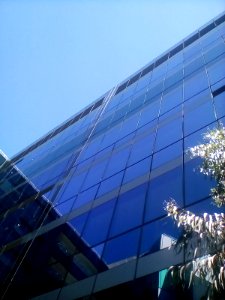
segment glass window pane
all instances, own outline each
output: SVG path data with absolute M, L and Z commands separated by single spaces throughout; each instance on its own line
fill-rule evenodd
M 146 159 L 145 159 L 141 161 L 140 162 L 133 165 L 125 170 L 124 179 L 123 178 L 123 183 L 126 183 L 135 179 L 149 172 L 150 171 L 151 157 Z
M 132 228 L 140 225 L 142 221 L 144 205 L 145 197 L 147 187 L 146 183 L 142 185 L 137 187 L 119 196 L 114 214 L 110 231 L 110 235 L 111 237 L 118 234 L 123 232 Z
M 214 61 L 207 65 L 206 66 L 208 72 L 209 78 L 211 85 L 212 85 L 222 79 L 225 78 L 225 54 L 223 58 L 219 57 L 219 59 L 214 60 Z
M 175 108 L 162 116 L 159 118 L 159 122 L 156 139 L 155 151 L 157 151 L 167 146 L 172 143 L 173 143 L 182 138 L 182 107 L 180 106 L 176 108 Z
M 90 246 L 100 243 L 105 240 L 106 237 L 108 232 L 109 224 L 110 224 L 114 206 L 115 204 L 115 199 L 110 201 L 109 201 L 91 210 L 90 214 L 87 221 L 82 237 Z
M 124 172 L 121 172 L 101 182 L 100 187 L 98 191 L 98 197 L 104 194 L 113 190 L 114 189 L 119 187 L 122 181 L 123 175 Z
M 152 154 L 153 145 L 155 137 L 155 136 L 153 133 L 146 136 L 138 137 L 138 139 L 136 138 L 131 150 L 130 156 L 128 161 L 128 165 L 130 165 L 136 162 L 141 160 L 146 157 Z
M 165 201 L 167 201 L 171 198 L 175 199 L 177 203 L 181 206 L 183 206 L 183 202 L 182 179 L 182 165 L 172 169 L 166 172 L 159 175 L 154 171 L 152 175 L 156 176 L 150 180 L 149 189 L 148 188 L 147 199 L 145 217 L 145 222 L 161 216 L 165 215 L 166 213 L 164 209 Z
M 114 151 L 112 155 L 108 165 L 107 168 L 104 178 L 108 177 L 124 169 L 126 165 L 129 154 L 129 153 L 128 149 L 124 149 L 117 152 Z
M 213 107 L 213 103 L 209 91 L 205 91 L 188 101 L 184 103 L 184 134 L 187 135 L 194 131 L 195 131 L 205 126 L 210 123 L 215 121 L 215 116 Z
M 154 252 L 158 251 L 163 248 L 165 248 L 165 239 L 167 239 L 167 244 L 169 244 L 176 239 L 179 235 L 179 230 L 178 230 L 176 225 L 172 219 L 167 217 L 160 220 L 155 221 L 143 227 L 140 255 L 142 256 Z
M 205 71 L 201 71 L 200 73 L 199 71 L 196 73 L 191 75 L 184 79 L 184 98 L 185 100 L 190 98 L 196 94 L 199 93 L 208 87 L 208 83 L 206 73 Z
M 221 93 L 221 94 L 215 97 L 214 100 L 215 108 L 216 110 L 216 114 L 218 119 L 223 117 L 224 115 L 225 117 L 225 93 Z
M 160 113 L 161 115 L 183 102 L 182 90 L 182 86 L 180 86 L 173 89 L 167 90 L 163 95 L 161 107 Z
M 209 196 L 210 192 L 210 187 L 211 189 L 215 185 L 215 181 L 209 176 L 203 175 L 198 169 L 201 164 L 202 164 L 202 160 L 200 158 L 197 158 L 189 160 L 191 159 L 186 160 L 184 168 L 185 186 L 185 204 L 188 205 L 194 202 L 202 199 Z
M 137 255 L 139 238 L 140 236 L 140 230 L 135 230 L 128 233 L 117 238 L 111 240 L 107 242 L 105 248 L 103 256 L 103 259 L 108 265 L 112 263 L 122 261 L 129 258 L 136 257 Z

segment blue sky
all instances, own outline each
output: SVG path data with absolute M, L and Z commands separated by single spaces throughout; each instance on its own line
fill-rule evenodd
M 199 27 L 225 10 L 225 0 L 191 0 L 187 1 L 173 0 L 104 0 L 76 0 L 0 0 L 0 147 L 10 158 L 24 148 L 99 97 L 114 86 Z

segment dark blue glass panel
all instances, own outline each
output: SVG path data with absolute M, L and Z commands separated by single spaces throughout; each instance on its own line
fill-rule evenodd
M 225 56 L 224 54 L 222 58 L 220 55 L 220 57 L 208 64 L 206 66 L 208 72 L 209 78 L 211 85 L 212 85 L 222 79 L 225 78 Z
M 161 93 L 163 89 L 163 80 L 161 79 L 159 80 L 155 80 L 157 81 L 152 82 L 146 95 L 146 99 L 145 102 L 151 102 L 154 97 L 159 96 L 160 96 Z
M 90 168 L 84 183 L 82 187 L 82 190 L 84 190 L 91 186 L 96 184 L 101 181 L 102 178 L 108 162 L 106 159 L 103 161 L 95 164 L 95 161 L 93 164 Z
M 173 72 L 168 73 L 166 78 L 165 81 L 164 85 L 164 89 L 166 89 L 172 86 L 180 81 L 180 84 L 182 84 L 181 80 L 183 79 L 183 69 L 181 68 L 180 70 L 180 67 L 177 71 L 177 69 Z
M 219 32 L 216 30 L 212 31 L 211 31 L 201 37 L 201 42 L 203 49 L 206 47 L 207 47 L 215 43 L 217 43 L 220 38 L 219 37 Z
M 164 240 L 167 239 L 168 244 L 174 240 L 179 236 L 179 232 L 172 218 L 167 217 L 153 222 L 143 227 L 143 228 L 140 253 L 141 256 L 146 255 L 150 253 L 158 251 L 163 248 L 164 248 L 166 243 L 165 244 Z
M 160 113 L 163 114 L 167 111 L 171 109 L 181 103 L 182 103 L 183 99 L 182 92 L 182 85 L 173 89 L 167 90 L 163 95 L 161 107 Z
M 201 55 L 194 59 L 190 62 L 187 63 L 184 68 L 184 76 L 187 76 L 201 68 L 203 68 L 204 64 L 203 58 L 202 55 Z
M 188 77 L 184 79 L 184 98 L 185 100 L 190 98 L 196 94 L 199 93 L 208 87 L 208 83 L 206 73 L 205 71 L 200 71 L 202 72 L 197 71 L 199 72 L 195 73 Z
M 55 208 L 60 215 L 63 215 L 68 213 L 68 211 L 69 213 L 75 201 L 75 199 L 73 196 L 72 198 L 56 206 Z
M 195 131 L 205 126 L 210 123 L 215 121 L 215 117 L 213 108 L 213 104 L 209 91 L 205 91 L 200 94 L 194 97 L 190 100 L 184 103 L 184 134 L 187 135 L 194 131 Z
M 121 138 L 125 136 L 134 131 L 137 127 L 139 119 L 139 113 L 136 113 L 136 114 L 130 117 L 125 119 L 122 125 L 120 132 L 117 134 L 119 134 L 119 138 Z
M 98 197 L 104 194 L 113 190 L 114 189 L 119 187 L 122 181 L 123 175 L 124 172 L 121 172 L 101 182 L 100 187 L 98 191 Z
M 186 162 L 184 167 L 185 185 L 185 204 L 187 205 L 194 202 L 202 199 L 209 196 L 210 192 L 210 187 L 211 189 L 215 185 L 215 181 L 208 176 L 204 175 L 200 172 L 198 168 L 202 164 L 202 160 L 200 158 L 196 158 Z
M 98 188 L 98 185 L 96 185 L 83 192 L 78 194 L 76 201 L 73 207 L 74 208 L 72 209 L 77 208 L 89 202 L 92 202 L 95 198 L 96 193 Z
M 220 118 L 224 116 L 225 114 L 225 94 L 223 91 L 223 93 L 219 95 L 214 98 L 214 102 L 216 111 L 217 118 Z
M 164 202 L 169 200 L 171 198 L 175 199 L 177 203 L 181 206 L 183 205 L 183 200 L 182 177 L 182 167 L 177 167 L 173 169 L 159 175 L 150 180 L 150 183 L 147 195 L 146 211 L 145 216 L 145 222 L 161 216 L 165 215 L 166 213 L 164 209 Z
M 154 134 L 150 134 L 140 139 L 135 139 L 135 141 L 132 147 L 130 155 L 128 162 L 128 165 L 130 165 L 136 162 L 141 160 L 146 157 L 152 154 L 153 145 L 155 137 L 155 135 Z
M 85 223 L 87 219 L 88 213 L 85 213 L 81 215 L 77 217 L 76 217 L 68 222 L 69 225 L 80 235 L 82 233 Z
M 179 52 L 181 53 L 178 53 L 175 55 L 169 58 L 168 63 L 168 67 L 167 65 L 168 70 L 169 70 L 177 66 L 183 62 L 183 52 Z
M 137 187 L 119 196 L 114 214 L 110 231 L 110 235 L 111 237 L 118 234 L 135 227 L 140 225 L 142 221 L 144 205 L 145 197 L 147 187 L 146 183 L 142 185 Z
M 168 147 L 167 148 L 156 153 L 153 157 L 152 169 L 158 168 L 158 167 L 163 165 L 164 164 L 168 163 L 173 160 L 177 160 L 177 158 L 181 165 L 182 163 L 182 142 L 178 142 Z
M 224 213 L 224 206 L 220 207 L 220 208 L 216 206 L 211 197 L 207 199 L 196 204 L 192 205 L 189 207 L 188 208 L 189 211 L 195 214 L 202 216 L 206 212 L 210 214 L 219 213 Z
M 186 153 L 186 157 L 190 159 L 190 153 L 188 153 L 188 149 L 191 147 L 198 145 L 199 145 L 205 142 L 203 139 L 203 135 L 209 130 L 207 129 L 212 129 L 216 127 L 218 125 L 215 123 L 212 124 L 190 135 L 184 139 L 184 148 Z
M 173 143 L 182 138 L 182 115 L 181 106 L 180 106 L 165 114 L 161 117 L 159 119 L 159 124 L 156 139 L 155 151 L 157 151 L 167 146 L 172 143 Z
M 116 262 L 122 261 L 122 260 L 137 256 L 138 245 L 140 234 L 140 230 L 135 230 L 128 233 L 117 238 L 113 239 L 106 243 L 105 250 L 104 249 L 103 260 L 107 263 L 105 264 L 110 264 Z
M 151 80 L 153 81 L 163 76 L 164 75 L 165 75 L 167 68 L 166 63 L 159 65 L 156 69 L 155 67 L 152 73 L 152 78 Z
M 120 131 L 121 127 L 121 123 L 120 123 L 117 125 L 112 127 L 110 130 L 106 131 L 105 135 L 104 136 L 103 140 L 101 144 L 102 149 L 103 148 L 108 146 L 111 145 L 117 141 L 118 137 L 118 132 Z
M 133 99 L 131 100 L 129 108 L 129 113 L 138 109 L 140 109 L 140 108 L 143 104 L 145 99 L 146 93 L 142 91 L 136 94 L 135 95 Z
M 143 77 L 139 79 L 137 84 L 136 91 L 138 91 L 142 89 L 144 90 L 145 87 L 149 84 L 151 77 L 152 72 L 151 74 L 151 72 L 149 73 Z
M 129 149 L 123 149 L 123 150 L 116 152 L 114 151 L 112 155 L 104 177 L 108 177 L 120 171 L 125 168 L 126 164 L 129 154 Z
M 88 143 L 88 145 L 86 145 L 86 147 L 82 149 L 80 153 L 78 158 L 80 162 L 81 161 L 84 160 L 93 155 L 99 150 L 101 144 L 102 138 L 102 136 L 100 136 L 96 138 Z
M 110 224 L 114 206 L 115 204 L 115 199 L 114 199 L 95 208 L 91 211 L 89 216 L 82 236 L 85 241 L 91 246 L 100 243 L 105 240 L 106 236 L 108 232 L 109 224 Z
M 68 199 L 76 195 L 80 190 L 85 177 L 86 177 L 86 173 L 82 173 L 78 175 L 74 174 L 71 179 L 68 183 L 65 183 L 65 189 L 63 186 L 62 191 L 61 193 L 60 191 L 60 201 L 63 201 Z
M 114 107 L 115 108 L 121 100 L 123 96 L 123 93 L 122 92 L 120 93 L 112 98 L 111 98 L 109 103 L 107 105 L 105 109 L 105 113 L 106 112 L 110 110 Z
M 149 122 L 158 117 L 159 113 L 160 103 L 160 98 L 155 98 L 153 102 L 148 104 L 148 106 L 146 102 L 146 107 L 145 105 L 141 113 L 140 119 L 139 126 L 141 126 L 148 123 Z
M 200 53 L 201 53 L 201 45 L 199 41 L 196 41 L 195 43 L 188 46 L 189 47 L 184 48 L 184 60 L 186 60 L 190 58 L 194 55 L 196 55 Z
M 114 114 L 111 121 L 112 124 L 117 121 L 122 119 L 127 113 L 128 108 L 126 104 L 125 106 L 121 106 L 123 107 L 117 109 Z
M 137 163 L 126 169 L 124 176 L 123 184 L 124 183 L 126 183 L 139 177 L 149 172 L 150 171 L 151 157 L 148 158 L 143 160 Z
M 218 43 L 213 43 L 211 48 L 207 51 L 206 50 L 204 54 L 206 63 L 210 62 L 211 61 L 217 57 L 225 52 L 225 44 L 223 40 L 221 39 L 220 39 L 216 42 Z

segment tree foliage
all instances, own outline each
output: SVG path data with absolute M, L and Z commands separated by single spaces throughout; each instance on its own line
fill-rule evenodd
M 207 287 L 207 295 L 208 299 L 215 299 L 216 295 L 220 295 L 225 294 L 225 217 L 224 213 L 216 213 L 212 214 L 204 213 L 201 217 L 183 209 L 179 209 L 174 199 L 172 199 L 166 203 L 165 209 L 170 217 L 171 216 L 177 224 L 177 226 L 183 228 L 183 234 L 180 239 L 176 241 L 176 249 L 185 251 L 185 264 L 179 266 L 171 267 L 170 269 L 174 277 L 178 278 L 186 286 L 191 287 L 194 277 L 203 281 Z M 202 173 L 215 179 L 216 183 L 215 187 L 211 189 L 211 196 L 217 206 L 219 207 L 225 204 L 225 128 L 221 126 L 219 129 L 215 129 L 207 132 L 204 136 L 205 143 L 194 147 L 189 150 L 191 157 L 202 157 L 203 163 L 199 170 Z

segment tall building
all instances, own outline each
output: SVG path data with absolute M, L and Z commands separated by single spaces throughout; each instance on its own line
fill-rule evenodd
M 200 159 L 191 159 L 187 153 L 188 148 L 202 142 L 202 134 L 210 128 L 218 127 L 225 119 L 225 15 L 221 14 L 161 55 L 117 86 L 113 88 L 80 112 L 18 154 L 11 161 L 2 153 L 0 157 L 0 217 L 1 227 L 0 278 L 2 299 L 26 299 L 46 300 L 99 299 L 114 299 L 122 294 L 128 299 L 198 299 L 200 291 L 190 290 L 184 293 L 177 287 L 175 288 L 166 273 L 169 266 L 184 262 L 184 253 L 176 254 L 171 246 L 173 241 L 177 239 L 180 233 L 164 210 L 164 201 L 174 197 L 180 206 L 197 213 L 220 211 L 211 204 L 210 189 L 215 183 L 195 170 L 200 163 Z

